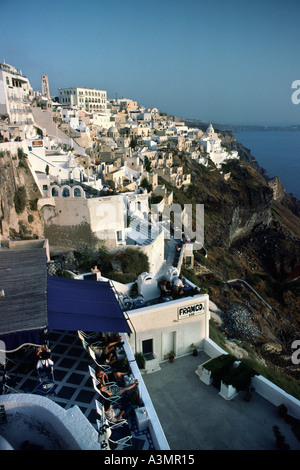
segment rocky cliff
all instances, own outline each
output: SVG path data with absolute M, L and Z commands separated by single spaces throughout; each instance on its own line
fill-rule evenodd
M 250 151 L 241 154 L 241 161 L 231 161 L 223 166 L 223 174 L 230 174 L 230 178 L 226 180 L 211 164 L 210 168 L 206 168 L 189 159 L 182 153 L 179 158 L 186 171 L 192 174 L 192 186 L 185 191 L 177 191 L 173 188 L 175 202 L 186 203 L 203 203 L 205 208 L 205 246 L 207 257 L 201 252 L 196 253 L 194 272 L 187 271 L 187 275 L 194 276 L 195 282 L 208 289 L 212 301 L 216 303 L 222 313 L 220 320 L 223 330 L 228 338 L 244 341 L 252 345 L 262 361 L 280 367 L 281 373 L 299 379 L 300 367 L 291 362 L 292 342 L 300 338 L 300 312 L 299 293 L 300 257 L 300 234 L 299 201 L 291 195 L 287 195 L 279 178 L 270 180 L 268 176 L 251 157 Z M 241 146 L 230 133 L 226 143 L 238 151 Z M 247 282 L 247 285 L 239 281 L 232 283 L 227 282 L 236 279 Z
M 36 239 L 44 237 L 44 232 L 43 221 L 37 209 L 37 200 L 41 195 L 38 187 L 29 169 L 26 155 L 21 147 L 18 150 L 17 146 L 10 151 L 0 151 L 0 234 L 3 239 L 11 238 L 14 239 Z

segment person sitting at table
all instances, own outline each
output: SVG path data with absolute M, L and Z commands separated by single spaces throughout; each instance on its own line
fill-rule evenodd
M 120 396 L 120 397 L 125 393 L 134 389 L 137 388 L 139 383 L 137 379 L 136 379 L 134 383 L 130 386 L 121 388 L 115 384 L 114 384 L 110 386 L 106 385 L 102 385 L 100 382 L 96 387 L 100 390 L 104 397 L 108 397 L 107 398 L 115 396 Z
M 181 278 L 183 276 L 179 275 L 179 277 L 175 279 L 172 285 L 174 294 L 176 295 L 180 295 L 184 293 L 183 292 L 184 285 Z
M 104 347 L 102 351 L 102 353 L 99 359 L 99 362 L 103 364 L 108 364 L 111 366 L 117 362 L 117 357 L 116 357 L 114 348 L 112 349 L 107 348 L 109 347 Z
M 114 348 L 117 345 L 121 345 L 124 343 L 121 340 L 115 341 L 114 342 L 110 341 L 110 337 L 108 336 L 104 336 L 102 344 L 102 347 L 107 347 L 109 350 Z
M 164 280 L 160 286 L 161 294 L 161 298 L 167 297 L 171 294 L 171 290 L 169 285 L 168 285 L 166 280 Z
M 110 402 L 109 401 L 105 401 L 104 405 L 105 415 L 107 419 L 111 422 L 115 423 L 119 421 L 124 414 L 125 412 L 125 410 L 123 410 L 119 407 L 112 406 Z
M 103 371 L 101 367 L 102 366 L 96 365 L 95 372 L 97 380 L 100 382 L 104 385 L 109 382 L 111 382 L 115 381 L 120 384 L 121 382 L 122 384 L 123 377 L 129 373 L 125 372 L 122 372 L 115 370 L 108 374 Z
M 98 382 L 104 386 L 109 382 L 110 382 L 108 375 L 102 370 L 100 366 L 96 366 L 95 372 Z
M 54 363 L 53 362 L 51 358 L 51 353 L 49 349 L 48 349 L 46 345 L 42 346 L 41 345 L 37 353 L 38 359 L 37 364 L 36 366 L 37 370 L 48 371 L 52 372 Z

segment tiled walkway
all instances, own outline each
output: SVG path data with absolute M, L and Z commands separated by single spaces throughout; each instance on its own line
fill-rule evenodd
M 95 428 L 96 426 L 96 420 L 98 417 L 95 406 L 95 400 L 99 395 L 94 391 L 91 378 L 88 369 L 88 365 L 92 365 L 92 360 L 88 353 L 84 350 L 76 332 L 54 330 L 56 331 L 50 331 L 49 338 L 50 347 L 54 364 L 54 379 L 56 386 L 54 395 L 48 396 L 65 409 L 77 405 Z M 8 374 L 12 377 L 15 371 L 17 374 L 17 385 L 14 386 L 15 391 L 28 392 L 34 391 L 36 384 L 36 369 L 24 362 L 14 366 L 9 360 L 8 367 Z M 129 418 L 130 429 L 133 436 L 132 443 L 132 447 L 127 447 L 126 450 L 144 450 L 153 449 L 151 437 L 148 431 L 140 432 L 138 430 L 134 416 Z

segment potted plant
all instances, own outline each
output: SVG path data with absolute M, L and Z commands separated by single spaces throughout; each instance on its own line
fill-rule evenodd
M 252 399 L 252 393 L 255 389 L 253 387 L 249 386 L 248 390 L 246 390 L 244 398 L 246 402 L 250 402 Z
M 173 351 L 171 351 L 168 356 L 169 360 L 169 362 L 173 363 L 175 358 L 175 355 Z
M 198 350 L 197 352 L 197 348 L 193 342 L 190 347 L 191 347 L 192 351 L 192 355 L 195 356 L 197 356 Z
M 235 396 L 238 392 L 243 391 L 250 392 L 254 390 L 251 386 L 251 377 L 257 373 L 254 370 L 246 364 L 242 362 L 240 362 L 237 367 L 232 368 L 227 375 L 222 378 L 221 385 L 223 392 L 225 398 L 229 399 Z M 252 397 L 248 393 L 248 399 Z
M 118 360 L 118 365 L 119 371 L 124 372 L 129 372 L 129 362 L 127 357 L 126 356 L 123 358 L 119 361 Z
M 135 355 L 136 362 L 140 370 L 141 369 L 145 369 L 145 365 L 146 361 L 144 354 L 141 352 L 137 352 Z
M 210 381 L 215 387 L 220 388 L 222 377 L 228 373 L 231 369 L 236 359 L 233 355 L 229 354 L 222 354 L 212 359 L 207 362 L 202 366 L 203 372 L 207 372 L 210 377 Z
M 279 405 L 278 406 L 278 412 L 280 417 L 285 418 L 286 418 L 287 414 L 287 408 L 285 404 L 283 403 Z
M 290 448 L 289 444 L 287 443 L 286 442 L 285 436 L 281 433 L 280 428 L 276 425 L 273 426 L 273 430 L 275 437 L 276 443 L 276 447 L 281 450 L 289 450 Z

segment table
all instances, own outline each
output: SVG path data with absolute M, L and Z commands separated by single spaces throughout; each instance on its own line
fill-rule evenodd
M 124 377 L 124 381 L 125 387 L 127 387 L 134 384 L 135 383 L 135 379 L 133 375 L 131 374 L 129 375 L 125 375 Z
M 147 411 L 145 407 L 135 408 L 135 413 L 137 421 L 137 424 L 139 431 L 143 431 L 147 429 L 149 420 L 150 419 Z
M 118 361 L 119 361 L 125 357 L 125 353 L 123 348 L 117 348 L 115 349 L 116 355 L 116 357 Z

